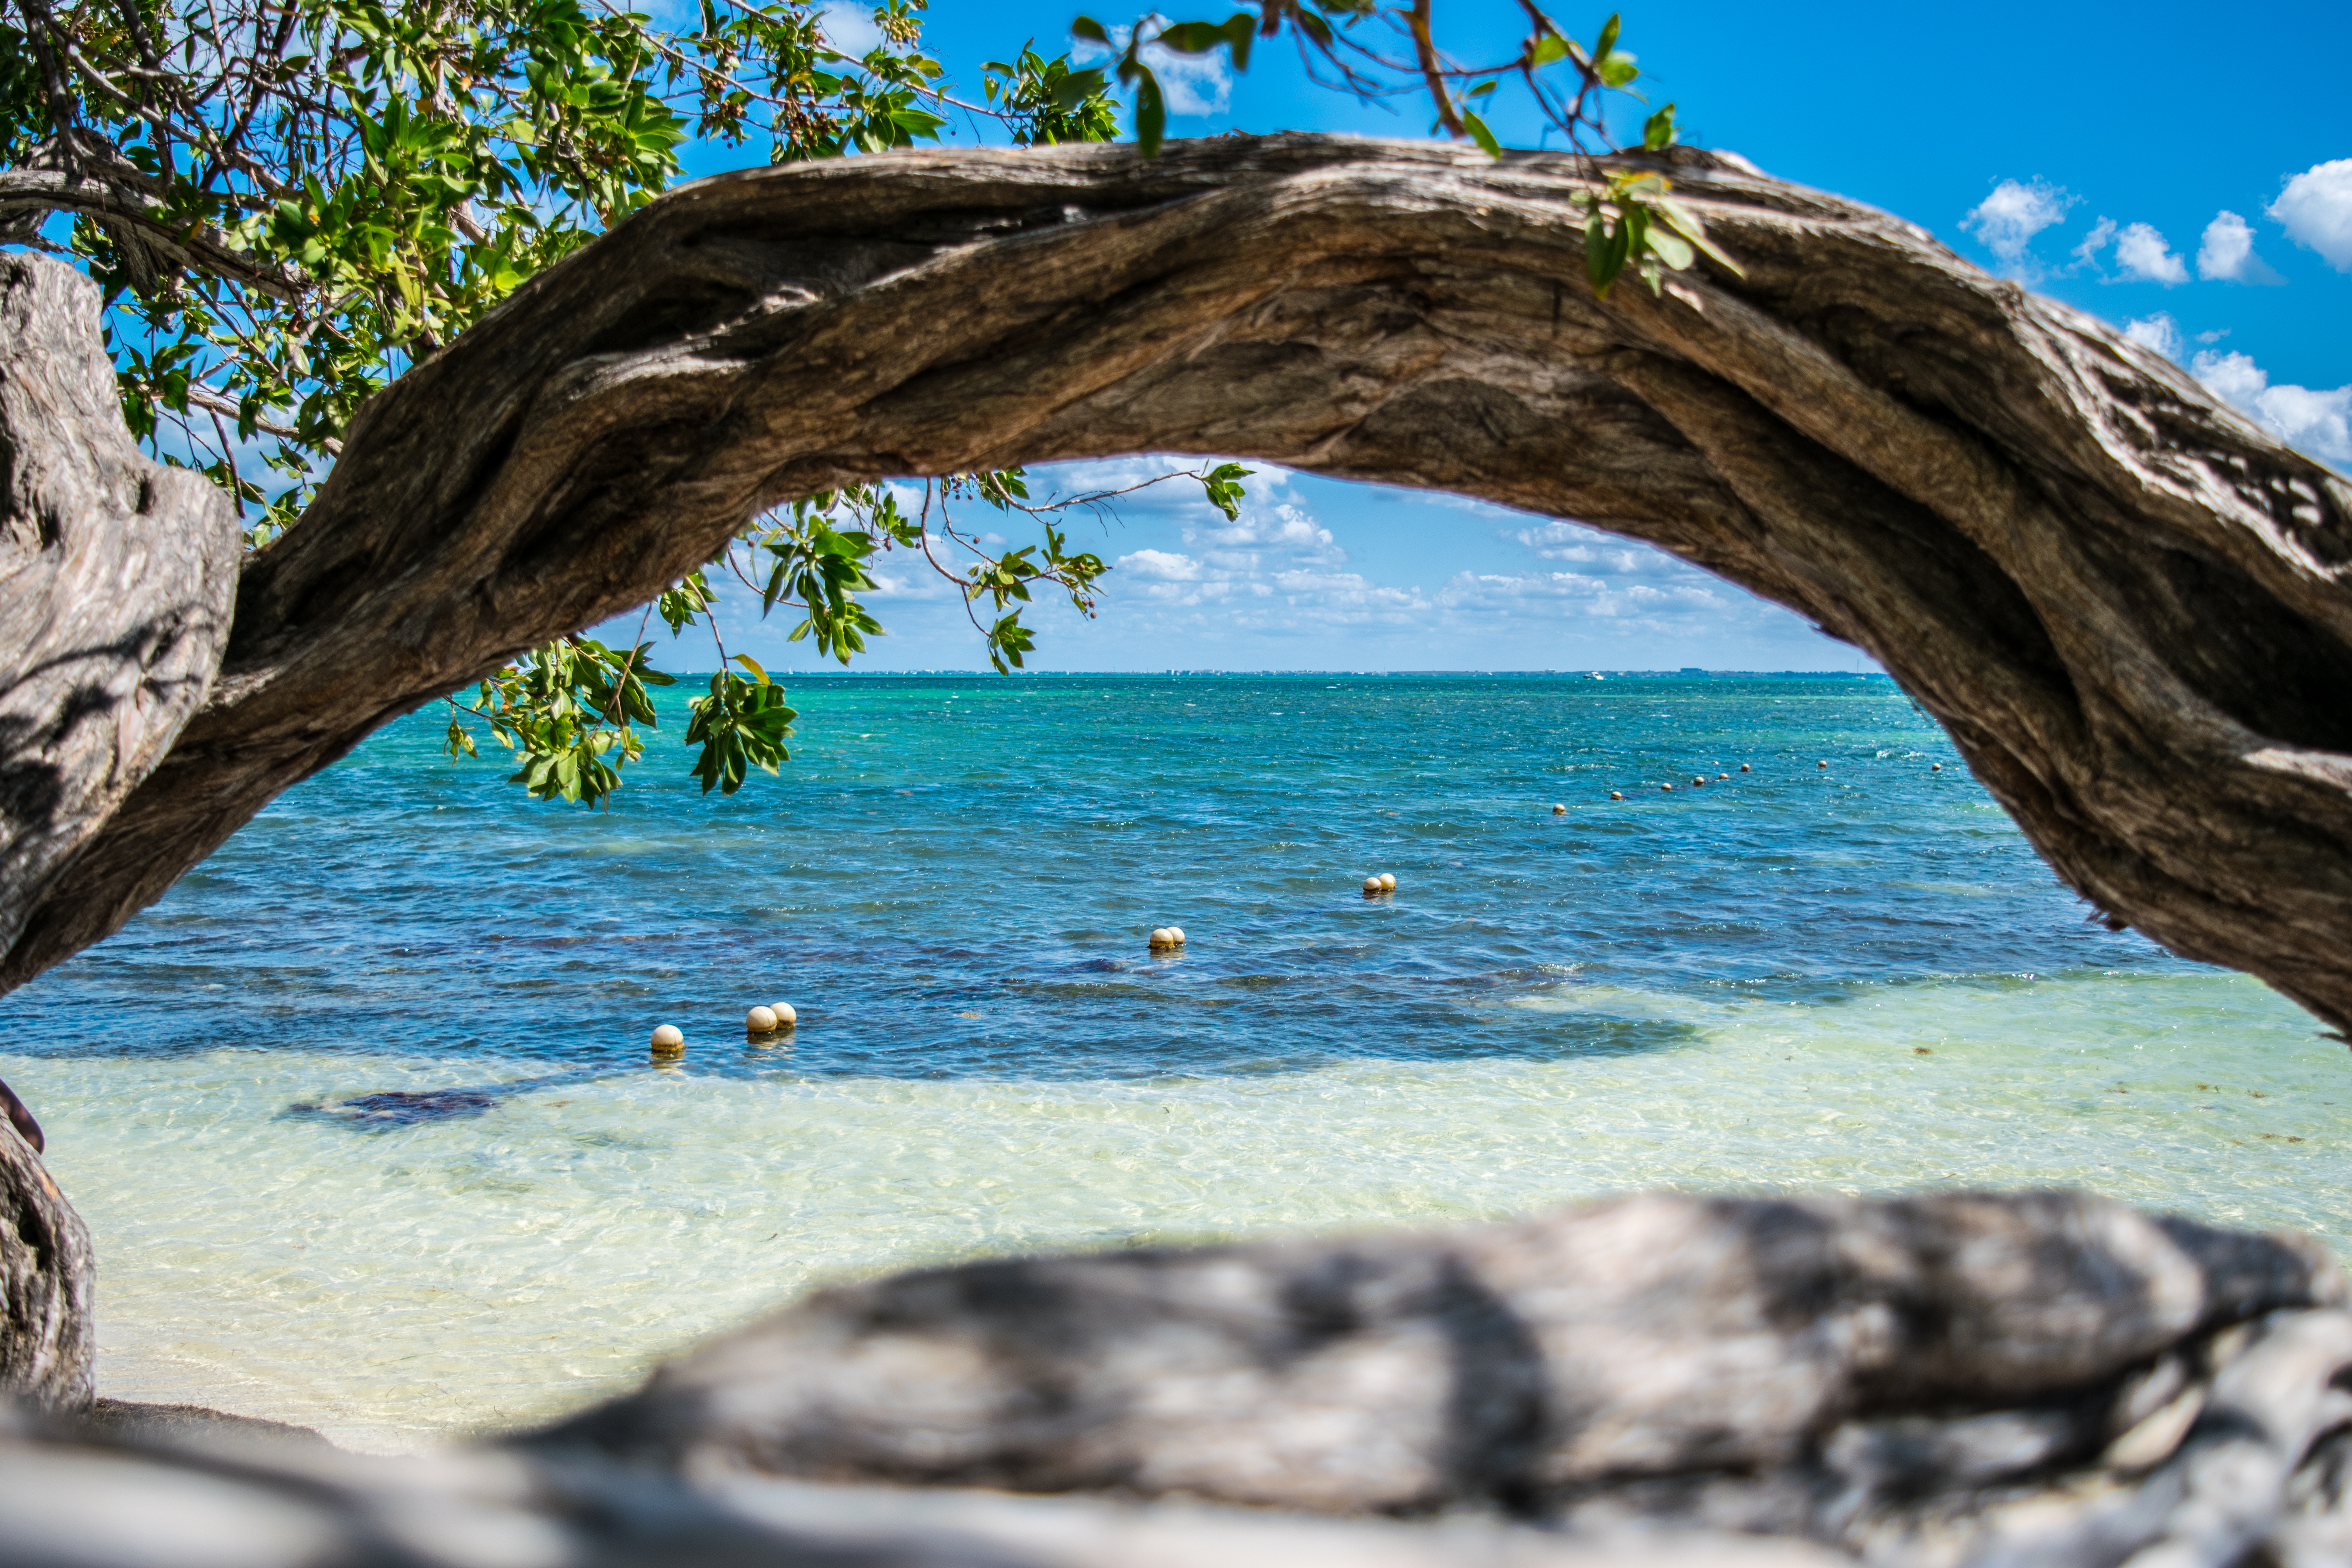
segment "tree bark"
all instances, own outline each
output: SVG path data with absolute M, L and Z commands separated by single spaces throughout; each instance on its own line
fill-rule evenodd
M 998 1487 L 1019 1491 L 1107 1490 L 1309 1510 L 1417 1514 L 1479 1505 L 1553 1521 L 1624 1513 L 1808 1535 L 1853 1549 L 1875 1537 L 1983 1545 L 2024 1486 L 2051 1506 L 2102 1474 L 2172 1468 L 2140 1511 L 2141 1545 L 2197 1523 L 2201 1510 L 2170 1495 L 2208 1471 L 2265 1531 L 2279 1521 L 2313 1438 L 2352 1410 L 2329 1382 L 2352 1363 L 2345 1281 L 2316 1244 L 2154 1217 L 2087 1194 L 1759 1201 L 1650 1194 L 1498 1226 L 1243 1246 L 981 1261 L 826 1291 L 661 1366 L 641 1390 L 553 1426 L 531 1445 L 549 1456 L 584 1451 L 698 1475 L 750 1471 L 827 1480 Z M 2267 1377 L 2231 1368 L 2258 1342 L 2238 1325 L 2305 1321 L 2266 1357 Z M 2212 1459 L 2253 1427 L 2265 1461 Z M 2190 1422 L 2233 1401 L 2244 1421 Z M 2076 1533 L 2108 1528 L 2087 1508 Z M 2215 1563 L 2250 1560 L 2242 1539 Z
M 2146 1215 L 2087 1194 L 1958 1194 L 1882 1200 L 1743 1200 L 1651 1194 L 1503 1225 L 1226 1247 L 980 1261 L 826 1291 L 663 1365 L 642 1389 L 524 1441 L 558 1466 L 591 1456 L 694 1477 L 763 1475 L 1047 1491 L 1090 1490 L 1339 1513 L 1497 1511 L 1579 1535 L 1636 1524 L 1714 1528 L 1815 1542 L 1880 1565 L 2340 1563 L 2352 1545 L 2352 1324 L 2344 1279 L 2316 1244 Z
M 217 689 L 168 756 L 41 900 L 0 969 L 12 986 L 118 928 L 274 796 L 394 717 L 487 672 L 517 650 L 637 604 L 713 553 L 758 508 L 849 481 L 1146 451 L 1231 455 L 1346 477 L 1443 489 L 1648 540 L 1803 614 L 1878 659 L 1928 710 L 2062 877 L 2105 911 L 2184 954 L 2255 973 L 2339 1029 L 2352 1019 L 2352 486 L 2230 413 L 2177 366 L 2076 311 L 1984 275 L 1901 219 L 1762 175 L 1735 158 L 1684 150 L 1654 159 L 1747 270 L 1677 277 L 1658 299 L 1629 281 L 1598 302 L 1585 282 L 1577 167 L 1565 158 L 1301 135 L 1171 144 L 1157 161 L 1112 147 L 904 153 L 713 177 L 671 194 L 555 269 L 367 405 L 311 513 L 247 567 Z
M 0 255 L 0 945 L 16 941 L 32 910 L 154 766 L 208 692 L 226 639 L 242 539 L 226 498 L 202 476 L 142 457 L 121 420 L 113 371 L 98 341 L 99 288 L 73 268 L 37 258 Z M 82 1405 L 90 1400 L 92 1256 L 86 1228 L 41 1165 L 32 1115 L 0 1084 L 6 1117 L 0 1123 L 0 1389 L 40 1405 Z
M 38 1408 L 79 1410 L 90 1405 L 93 1394 L 95 1262 L 91 1241 L 84 1223 L 47 1173 L 39 1156 L 11 1126 L 0 1122 L 0 1399 L 12 1398 Z
M 35 903 L 160 760 L 209 689 L 226 637 L 242 540 L 226 498 L 199 474 L 153 463 L 139 452 L 121 419 L 112 368 L 97 338 L 98 286 L 66 265 L 29 256 L 0 256 L 0 946 L 16 942 Z

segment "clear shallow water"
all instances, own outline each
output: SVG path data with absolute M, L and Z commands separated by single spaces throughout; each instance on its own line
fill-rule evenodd
M 1927 721 L 1883 679 L 1287 678 L 813 679 L 793 685 L 802 736 L 783 779 L 703 800 L 662 742 L 606 816 L 530 804 L 489 764 L 443 763 L 430 714 L 403 722 L 284 799 L 119 937 L 0 1003 L 0 1070 L 45 1120 L 55 1170 L 100 1238 L 101 1390 L 121 1397 L 194 1400 L 308 1423 L 372 1448 L 537 1418 L 629 1383 L 653 1357 L 824 1280 L 988 1252 L 1495 1215 L 1634 1186 L 1882 1191 L 1946 1184 L 2076 1184 L 2227 1222 L 2351 1234 L 2352 1058 L 2261 985 L 2089 924 Z M 782 998 L 802 1012 L 788 1048 L 746 1047 L 744 1007 Z M 683 1067 L 651 1067 L 643 1041 L 664 1020 L 690 1037 Z M 1367 903 L 1355 886 L 1373 869 L 1400 876 L 1394 900 Z M 1147 931 L 1184 925 L 1184 956 L 1150 957 Z

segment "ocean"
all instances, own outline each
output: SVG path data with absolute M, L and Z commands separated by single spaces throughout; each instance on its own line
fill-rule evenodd
M 2261 984 L 2105 930 L 2033 854 L 1934 725 L 1884 678 L 1684 676 L 1054 676 L 796 677 L 793 760 L 727 800 L 686 777 L 681 695 L 608 814 L 530 802 L 497 763 L 444 761 L 433 710 L 398 722 L 273 806 L 121 934 L 0 1002 L 0 1068 L 47 1126 L 50 1167 L 97 1237 L 102 1394 L 200 1403 L 313 1426 L 352 1447 L 389 1451 L 539 1420 L 630 1384 L 656 1357 L 827 1282 L 972 1256 L 1500 1217 L 1632 1188 L 1885 1193 L 1954 1186 L 2073 1185 L 2222 1223 L 2352 1236 L 2352 1056 Z M 745 1009 L 782 1000 L 801 1020 L 782 1043 L 747 1042 Z M 650 1061 L 646 1038 L 663 1022 L 688 1037 L 681 1063 Z M 1181 952 L 1154 954 L 1151 928 L 1183 927 Z

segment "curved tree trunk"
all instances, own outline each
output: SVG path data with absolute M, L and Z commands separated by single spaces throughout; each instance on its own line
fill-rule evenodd
M 226 498 L 200 474 L 165 468 L 141 456 L 121 419 L 113 371 L 98 340 L 99 288 L 69 267 L 26 256 L 0 256 L 0 944 L 16 942 L 32 910 L 153 767 L 208 692 L 226 638 L 241 538 Z M 7 1117 L 0 1120 L 0 1391 L 44 1405 L 86 1405 L 91 1394 L 93 1261 L 88 1232 L 26 1141 L 38 1127 L 2 1084 Z
M 0 946 L 15 943 L 34 904 L 160 760 L 208 692 L 226 642 L 242 540 L 226 498 L 199 474 L 154 463 L 140 453 L 122 422 L 113 370 L 98 339 L 99 287 L 57 261 L 0 255 Z
M 852 480 L 1155 450 L 1242 456 L 1345 477 L 1444 489 L 1643 538 L 1799 611 L 1875 657 L 1933 713 L 2058 873 L 2105 910 L 2185 954 L 2252 971 L 2339 1027 L 2352 1020 L 2352 487 L 2227 411 L 2175 365 L 2075 311 L 1983 275 L 1909 224 L 1693 150 L 1659 159 L 1746 270 L 1591 296 L 1571 162 L 1425 145 L 1287 136 L 1172 144 L 1155 161 L 1118 147 L 904 153 L 720 176 L 678 190 L 561 266 L 367 405 L 313 511 L 247 568 L 219 685 L 168 757 L 42 899 L 0 970 L 13 985 L 114 930 L 272 798 L 390 719 L 489 670 L 516 650 L 636 604 L 708 557 L 756 508 Z

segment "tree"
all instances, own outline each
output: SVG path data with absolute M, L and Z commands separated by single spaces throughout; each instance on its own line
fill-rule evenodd
M 705 0 L 693 30 L 667 32 L 600 0 L 10 0 L 0 38 L 0 237 L 73 254 L 109 291 L 109 337 L 131 429 L 167 460 L 191 462 L 231 495 L 253 548 L 265 549 L 311 504 L 365 398 L 493 310 L 520 283 L 642 207 L 676 178 L 688 137 L 786 163 L 937 141 L 952 110 L 993 119 L 1018 145 L 1108 140 L 1118 126 L 1105 68 L 1079 69 L 1033 47 L 984 67 L 982 103 L 959 102 L 919 46 L 919 0 L 881 0 L 873 15 L 880 43 L 856 60 L 835 48 L 805 0 Z M 862 483 L 823 492 L 750 521 L 717 556 L 657 595 L 625 647 L 567 631 L 448 700 L 447 751 L 475 756 L 486 733 L 518 757 L 517 781 L 541 799 L 606 800 L 654 721 L 652 619 L 711 634 L 719 672 L 693 705 L 686 737 L 705 787 L 734 793 L 752 768 L 776 771 L 794 714 L 757 663 L 727 654 L 713 609 L 715 578 L 739 577 L 762 603 L 802 612 L 791 634 L 846 662 L 881 628 L 859 600 L 877 554 L 903 551 L 959 584 L 995 668 L 1017 668 L 1034 644 L 1022 610 L 1042 585 L 1091 615 L 1101 559 L 1069 548 L 1057 515 L 1115 501 L 1109 495 L 1034 496 L 1018 468 L 945 477 L 910 519 L 887 492 Z M 1147 155 L 1160 146 L 1165 118 L 1154 59 L 1221 48 L 1245 67 L 1254 39 L 1284 35 L 1359 97 L 1425 92 L 1444 130 L 1502 154 L 1476 110 L 1513 74 L 1593 174 L 1589 272 L 1601 294 L 1630 266 L 1653 287 L 1703 249 L 1730 266 L 1655 172 L 1603 173 L 1590 155 L 1606 143 L 1601 99 L 1639 74 L 1612 16 L 1589 50 L 1530 5 L 1530 35 L 1509 63 L 1464 68 L 1437 48 L 1428 0 L 1400 9 L 1360 0 L 1261 0 L 1219 25 L 1146 17 L 1121 33 L 1115 63 Z M 967 500 L 1034 522 L 1038 543 L 991 553 L 950 511 Z M 1181 473 L 1231 516 L 1245 470 L 1231 464 Z M 1674 141 L 1670 104 L 1645 120 L 1645 146 Z M 1107 29 L 1080 16 L 1074 32 L 1110 49 Z
M 781 163 L 935 142 L 956 103 L 919 44 L 919 0 L 883 0 L 873 14 L 881 42 L 856 59 L 833 47 L 810 4 L 709 0 L 694 30 L 676 34 L 596 0 L 15 0 L 0 41 L 0 238 L 73 255 L 108 291 L 108 337 L 129 426 L 159 457 L 193 466 L 230 495 L 253 550 L 267 549 L 313 501 L 364 399 L 490 312 L 521 282 L 640 208 L 675 181 L 688 138 Z M 758 518 L 651 605 L 674 636 L 698 626 L 718 637 L 712 578 L 729 573 L 803 615 L 793 633 L 846 662 L 880 626 L 857 599 L 877 553 L 902 550 L 960 584 L 997 668 L 1017 668 L 1034 644 L 1021 607 L 1048 584 L 1089 614 L 1101 560 L 1068 545 L 1055 517 L 1115 497 L 1034 496 L 1016 471 L 949 477 L 909 518 L 885 490 L 850 485 Z M 654 720 L 652 644 L 610 647 L 572 629 L 448 700 L 450 754 L 478 754 L 478 734 L 494 735 L 521 763 L 515 779 L 541 797 L 593 804 L 609 795 Z M 752 767 L 776 770 L 793 714 L 756 664 L 729 658 L 721 642 L 709 694 L 695 700 L 687 738 L 706 786 L 734 793 Z M 983 114 L 1022 143 L 1107 138 L 1117 126 L 1101 77 L 1026 49 L 985 71 Z M 1040 543 L 992 552 L 955 522 L 950 504 L 969 500 L 1037 522 Z M 1230 513 L 1240 468 L 1187 473 Z
M 37 258 L 9 263 L 0 421 L 12 458 L 6 545 L 23 563 L 0 588 L 12 624 L 65 626 L 67 644 L 7 666 L 0 802 L 9 816 L 0 985 L 16 985 L 120 926 L 277 795 L 396 717 L 688 580 L 767 514 L 898 477 L 977 486 L 1027 463 L 1160 451 L 1216 454 L 1469 494 L 1642 537 L 1802 613 L 1874 655 L 1935 717 L 2058 872 L 2105 911 L 2187 954 L 2254 972 L 2338 1028 L 2352 1019 L 2352 749 L 2339 697 L 2352 673 L 2352 487 L 2223 409 L 2174 365 L 2077 313 L 1985 277 L 1902 221 L 1671 142 L 1601 158 L 1276 135 L 1139 150 L 1077 143 L 969 153 L 911 150 L 740 172 L 642 202 L 445 336 L 398 288 L 347 309 L 411 334 L 379 362 L 401 372 L 338 418 L 337 452 L 295 525 L 250 555 L 216 500 L 129 457 L 60 364 L 112 374 L 90 329 L 94 287 Z M 104 247 L 151 245 L 151 267 L 237 250 L 230 227 L 138 205 L 138 182 L 76 164 L 25 199 L 93 214 L 92 266 L 135 267 Z M 1632 212 L 1610 193 L 1665 187 L 1746 270 L 1703 257 L 1605 294 L 1594 288 L 1594 248 L 1632 254 Z M 130 583 L 82 636 L 72 562 L 171 545 L 183 567 Z

